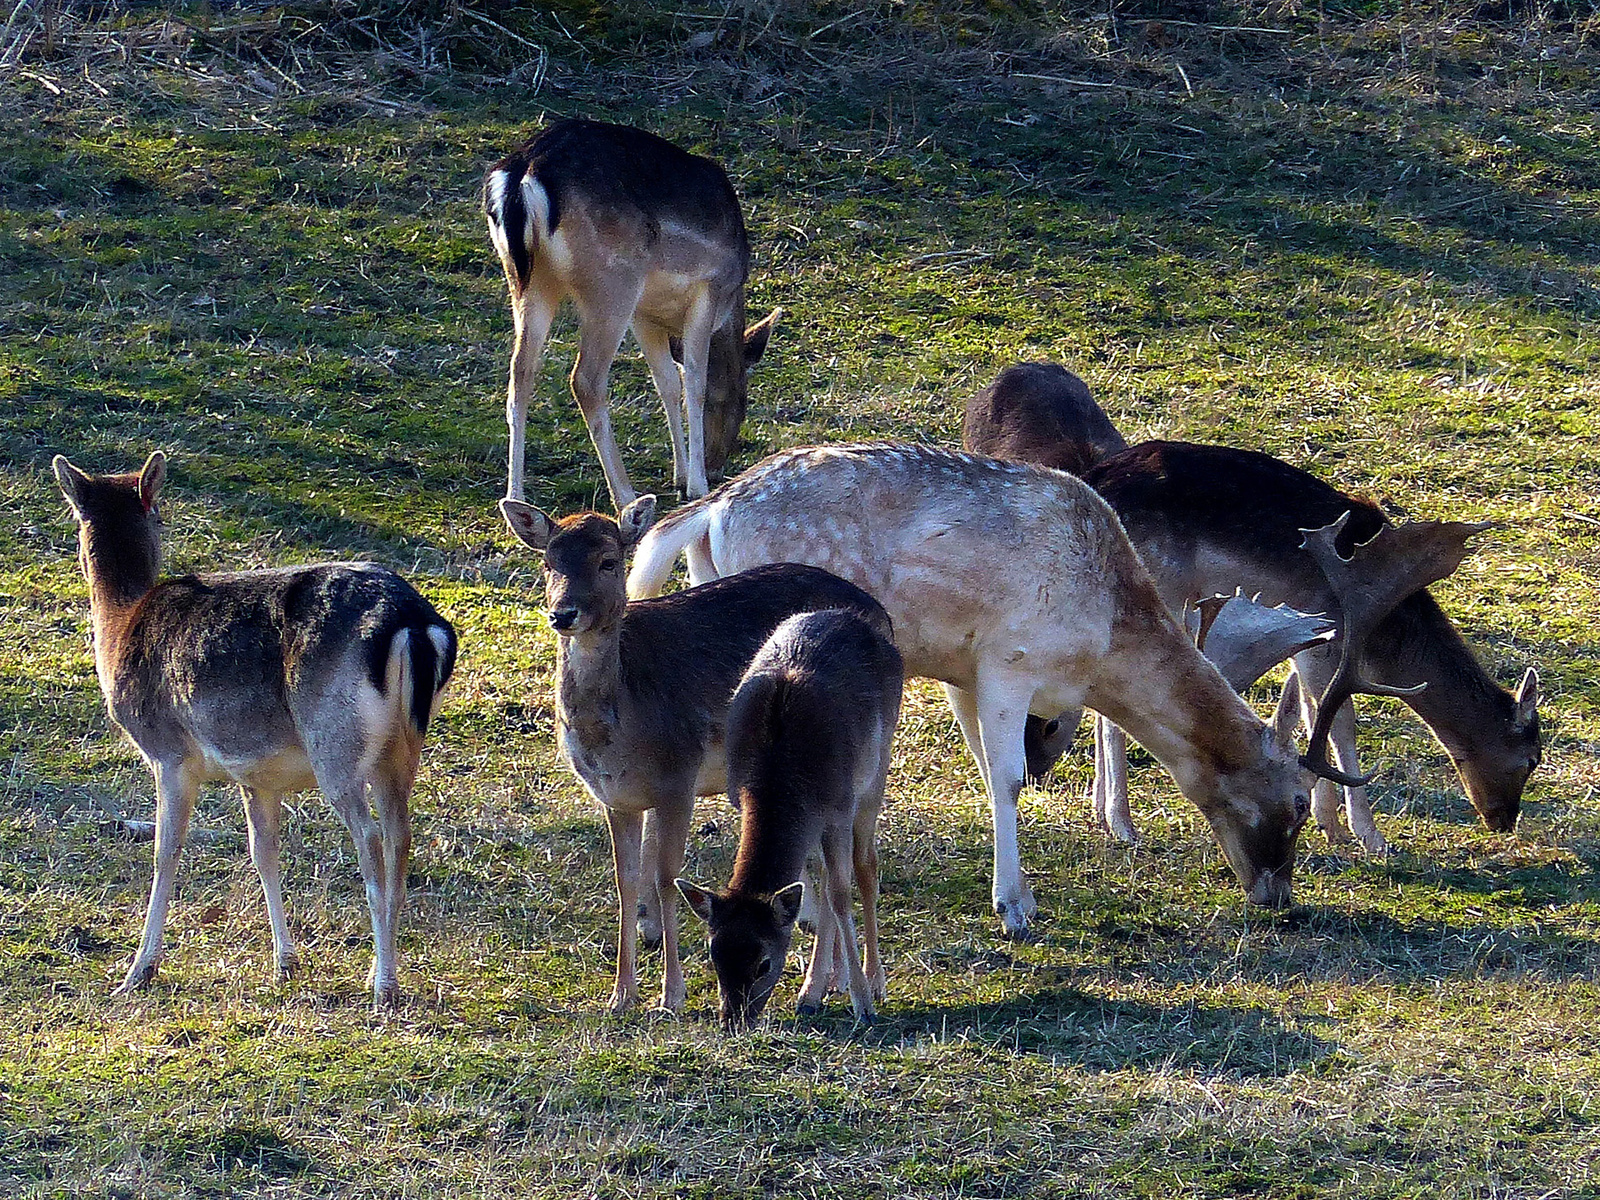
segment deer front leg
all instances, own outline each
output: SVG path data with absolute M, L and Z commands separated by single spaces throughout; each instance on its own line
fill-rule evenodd
M 1096 798 L 1104 805 L 1096 810 L 1104 830 L 1124 844 L 1135 844 L 1137 836 L 1131 817 L 1127 773 L 1127 739 L 1124 731 L 1106 718 L 1096 716 L 1096 774 L 1104 773 L 1104 789 Z
M 544 346 L 556 308 L 535 292 L 526 291 L 513 299 L 512 307 L 515 330 L 515 338 L 510 367 L 506 409 L 510 440 L 507 497 L 520 500 L 524 498 L 525 432 L 527 412 Z
M 1034 689 L 1031 680 L 979 677 L 976 696 L 994 834 L 993 905 L 1008 936 L 1019 938 L 1027 935 L 1029 921 L 1037 913 L 1037 905 L 1021 867 L 1018 844 L 1018 802 L 1025 771 L 1023 731 Z
M 1302 724 L 1308 734 L 1316 724 L 1316 697 L 1324 691 L 1333 677 L 1335 665 L 1327 650 L 1310 650 L 1293 656 L 1294 670 L 1300 681 L 1299 692 Z M 1351 840 L 1340 816 L 1341 787 L 1331 781 L 1318 777 L 1312 789 L 1312 814 L 1318 826 L 1333 845 L 1346 846 Z M 1337 720 L 1329 741 L 1341 770 L 1352 769 L 1355 763 L 1352 746 L 1351 768 L 1344 767 L 1345 746 L 1339 735 L 1340 724 Z
M 852 851 L 856 885 L 861 897 L 863 915 L 862 934 L 865 945 L 865 974 L 873 1001 L 881 1005 L 886 995 L 886 972 L 880 956 L 877 904 L 879 885 L 879 870 L 876 835 L 878 807 L 873 805 L 859 811 L 854 825 Z M 876 790 L 881 803 L 883 789 L 881 780 Z
M 842 956 L 848 972 L 848 988 L 855 1017 L 861 1023 L 871 1022 L 874 1016 L 872 988 L 863 968 L 852 915 L 851 882 L 854 837 L 852 828 L 840 822 L 824 830 L 822 841 L 826 898 L 835 930 L 836 954 Z
M 146 985 L 155 977 L 163 950 L 164 924 L 174 889 L 179 858 L 186 836 L 199 783 L 184 763 L 171 764 L 157 764 L 153 767 L 157 796 L 153 879 L 141 942 L 134 961 L 121 984 L 114 990 L 113 995 L 126 995 Z
M 615 881 L 619 897 L 619 932 L 615 983 L 609 1010 L 619 1015 L 632 1008 L 638 1001 L 637 967 L 636 914 L 638 902 L 643 817 L 641 813 L 622 812 L 606 807 L 606 816 L 612 844 Z
M 682 970 L 678 941 L 678 893 L 674 881 L 682 874 L 688 829 L 693 817 L 692 782 L 684 789 L 685 795 L 672 797 L 654 808 L 655 856 L 644 860 L 649 869 L 641 873 L 641 889 L 655 892 L 655 904 L 660 917 L 663 970 L 661 1009 L 675 1013 L 681 1011 L 686 998 L 686 987 Z
M 277 792 L 263 792 L 241 785 L 248 825 L 250 856 L 261 882 L 273 937 L 275 968 L 280 979 L 290 979 L 300 963 L 300 956 L 287 924 L 281 889 L 280 842 L 282 800 Z
M 1350 831 L 1369 853 L 1379 855 L 1389 853 L 1389 845 L 1376 826 L 1366 787 L 1360 787 L 1344 787 L 1345 811 Z M 1349 775 L 1359 776 L 1361 772 L 1356 748 L 1354 700 L 1344 703 L 1334 718 L 1329 740 L 1335 766 Z

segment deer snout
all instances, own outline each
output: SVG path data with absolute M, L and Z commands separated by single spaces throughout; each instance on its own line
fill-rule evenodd
M 572 630 L 579 620 L 580 614 L 579 608 L 574 605 L 565 605 L 549 610 L 548 617 L 552 628 L 558 632 L 566 632 Z
M 1250 903 L 1269 908 L 1279 909 L 1288 907 L 1292 902 L 1292 885 L 1289 871 L 1262 870 L 1257 876 L 1247 893 L 1247 898 Z

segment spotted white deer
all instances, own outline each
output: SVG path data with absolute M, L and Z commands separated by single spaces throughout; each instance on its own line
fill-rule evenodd
M 283 795 L 317 785 L 350 830 L 366 889 L 376 952 L 369 982 L 379 1006 L 399 1001 L 396 941 L 411 843 L 409 803 L 425 732 L 455 663 L 458 642 L 449 623 L 400 576 L 374 564 L 338 563 L 158 580 L 161 553 L 159 503 L 167 459 L 157 450 L 138 473 L 92 476 L 57 455 L 54 473 L 79 523 L 81 565 L 88 580 L 97 674 L 112 720 L 129 735 L 153 771 L 157 793 L 154 876 L 141 944 L 118 993 L 129 993 L 153 980 L 162 957 L 164 922 L 174 890 L 178 861 L 199 787 L 207 780 L 232 780 L 244 795 L 251 858 L 261 879 L 279 974 L 290 975 L 299 963 L 281 897 L 279 834 Z
M 610 1008 L 622 1013 L 638 1003 L 636 919 L 641 897 L 660 918 L 663 960 L 662 1007 L 676 1012 L 686 999 L 677 936 L 675 880 L 681 870 L 695 798 L 727 790 L 726 722 L 730 699 L 747 667 L 777 626 L 795 613 L 838 608 L 882 613 L 867 594 L 822 570 L 791 564 L 774 565 L 658 599 L 627 603 L 622 560 L 654 521 L 656 497 L 646 494 L 615 518 L 584 512 L 556 521 L 528 503 L 505 498 L 499 506 L 514 535 L 544 557 L 547 613 L 558 636 L 556 679 L 557 748 L 604 812 L 611 838 L 620 909 L 617 966 Z M 652 818 L 652 834 L 646 846 L 643 834 L 646 813 Z
M 642 543 L 629 580 L 630 594 L 646 597 L 661 590 L 680 551 L 687 554 L 691 580 L 702 581 L 765 562 L 809 562 L 856 582 L 888 610 L 907 674 L 941 680 L 987 787 L 994 826 L 994 905 L 1008 933 L 1023 934 L 1037 907 L 1017 857 L 1017 800 L 1024 779 L 1022 728 L 1029 713 L 1051 716 L 1090 705 L 1135 733 L 1204 814 L 1251 902 L 1274 906 L 1289 903 L 1295 843 L 1310 808 L 1309 787 L 1291 741 L 1299 703 L 1291 685 L 1271 726 L 1262 722 L 1199 652 L 1161 599 L 1110 508 L 1083 483 L 1064 473 L 921 446 L 870 444 L 808 447 L 775 454 L 708 496 L 671 514 Z
M 744 292 L 751 256 L 738 198 L 721 166 L 640 129 L 579 119 L 557 122 L 488 169 L 482 191 L 488 229 L 508 282 L 515 333 L 506 400 L 510 442 L 507 497 L 521 500 L 524 494 L 525 426 L 535 378 L 552 321 L 564 299 L 573 299 L 581 322 L 580 347 L 570 383 L 602 466 L 613 502 L 619 511 L 636 498 L 612 430 L 608 394 L 609 369 L 631 325 L 665 409 L 679 494 L 702 496 L 723 468 L 736 443 L 746 404 L 746 373 L 764 352 L 779 310 L 746 330 Z
M 1055 379 L 1046 386 L 1014 387 L 1007 372 L 970 404 L 964 429 L 969 450 L 1025 454 L 1024 461 L 1054 462 L 1068 456 L 1081 463 L 1077 471 L 1116 511 L 1168 603 L 1176 608 L 1199 597 L 1239 589 L 1301 610 L 1334 614 L 1341 609 L 1340 590 L 1304 544 L 1303 531 L 1327 526 L 1350 514 L 1336 541 L 1339 556 L 1349 556 L 1389 527 L 1379 507 L 1268 455 L 1225 447 L 1153 440 L 1119 451 L 1108 448 L 1098 407 L 1088 414 L 1079 392 Z M 1458 770 L 1471 803 L 1487 827 L 1503 831 L 1514 829 L 1526 784 L 1541 759 L 1537 673 L 1529 666 L 1513 693 L 1496 684 L 1426 588 L 1419 585 L 1368 628 L 1355 651 L 1361 674 L 1398 695 L 1434 733 Z M 1339 787 L 1351 833 L 1372 852 L 1387 849 L 1359 777 L 1353 709 L 1347 699 L 1326 714 L 1333 760 L 1344 780 L 1329 775 L 1317 784 L 1312 808 L 1319 825 L 1335 840 L 1348 838 L 1340 822 Z M 1295 655 L 1296 669 L 1307 682 L 1306 725 L 1314 724 L 1314 697 L 1332 684 L 1343 646 L 1311 647 Z M 1345 590 L 1358 597 L 1387 568 L 1377 543 L 1335 571 Z M 1059 754 L 1068 729 L 1034 723 L 1029 770 L 1042 773 Z M 1122 837 L 1133 836 L 1124 788 L 1110 796 L 1110 827 Z M 1120 735 L 1102 725 L 1098 755 L 1118 760 L 1123 750 Z

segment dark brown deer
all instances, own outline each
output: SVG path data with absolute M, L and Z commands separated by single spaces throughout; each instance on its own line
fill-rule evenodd
M 1005 369 L 990 385 L 966 404 L 963 422 L 963 446 L 997 459 L 1026 462 L 1079 474 L 1097 460 L 1126 448 L 1128 444 L 1096 402 L 1085 381 L 1058 365 L 1046 362 L 1020 363 Z
M 818 1011 L 835 971 L 836 950 L 844 965 L 855 1018 L 869 1022 L 886 985 L 878 944 L 876 831 L 903 686 L 902 660 L 888 639 L 890 620 L 879 608 L 871 625 L 859 614 L 838 610 L 794 616 L 780 625 L 753 661 L 732 700 L 727 721 L 728 794 L 742 816 L 739 851 L 727 889 L 721 894 L 678 879 L 679 891 L 710 930 L 710 951 L 718 979 L 723 1024 L 738 1029 L 758 1018 L 782 972 L 800 906 L 803 873 L 808 855 L 820 849 L 823 867 L 815 943 L 797 1006 L 801 1015 Z M 851 867 L 862 898 L 866 962 L 864 970 L 851 914 Z
M 550 325 L 563 299 L 573 299 L 581 322 L 580 348 L 570 383 L 600 460 L 612 498 L 619 511 L 636 498 L 612 432 L 608 395 L 609 370 L 630 325 L 643 352 L 665 409 L 679 494 L 705 495 L 709 476 L 720 476 L 738 438 L 746 404 L 746 373 L 764 351 L 779 310 L 746 330 L 744 291 L 751 253 L 738 200 L 723 168 L 640 129 L 579 119 L 560 120 L 488 169 L 482 194 L 488 227 L 509 287 L 515 332 L 507 399 L 510 446 L 507 496 L 522 499 L 527 409 Z
M 1036 909 L 1017 853 L 1017 798 L 1023 782 L 1023 725 L 1030 712 L 1049 716 L 1091 705 L 1134 732 L 1206 816 L 1250 901 L 1274 906 L 1289 902 L 1295 843 L 1311 803 L 1292 740 L 1299 702 L 1290 688 L 1272 727 L 1265 725 L 1194 646 L 1160 597 L 1108 505 L 1069 474 L 920 446 L 874 444 L 801 448 L 774 455 L 707 497 L 676 511 L 644 540 L 629 580 L 631 594 L 650 595 L 662 588 L 680 551 L 687 554 L 692 581 L 700 581 L 766 562 L 809 562 L 851 579 L 879 600 L 890 615 L 907 674 L 941 679 L 989 791 L 995 832 L 994 904 L 1008 931 L 1021 934 Z
M 409 800 L 429 719 L 454 668 L 458 642 L 449 623 L 401 577 L 374 564 L 343 563 L 157 580 L 161 556 L 159 504 L 166 458 L 157 450 L 140 472 L 92 477 L 57 455 L 54 473 L 79 523 L 80 561 L 88 581 L 97 673 L 111 719 L 129 735 L 153 771 L 157 794 L 154 877 L 142 942 L 118 993 L 128 993 L 154 979 L 163 950 L 163 927 L 194 802 L 203 781 L 227 779 L 239 784 L 248 820 L 251 858 L 261 879 L 279 972 L 287 977 L 299 963 L 281 899 L 279 836 L 282 796 L 317 785 L 352 833 L 365 886 L 376 946 L 370 983 L 378 1005 L 393 1005 L 399 997 L 396 939 L 410 849 Z
M 1375 537 L 1388 523 L 1375 504 L 1340 491 L 1308 473 L 1267 455 L 1223 447 L 1156 441 L 1105 456 L 1097 423 L 1082 420 L 1079 397 L 1065 389 L 1016 391 L 1002 406 L 991 397 L 979 406 L 988 413 L 999 408 L 1010 426 L 1043 430 L 1074 446 L 1051 453 L 1092 459 L 1080 473 L 1114 508 L 1169 605 L 1236 588 L 1304 611 L 1337 613 L 1340 599 L 1321 566 L 1303 547 L 1303 531 L 1329 525 L 1350 514 L 1335 543 L 1341 556 Z M 1491 830 L 1514 829 L 1524 789 L 1541 756 L 1537 674 L 1529 667 L 1515 693 L 1506 692 L 1486 673 L 1433 597 L 1424 588 L 1405 598 L 1369 632 L 1357 653 L 1360 673 L 1387 688 L 1427 685 L 1400 696 L 1436 735 L 1456 766 L 1473 807 Z M 1333 760 L 1348 778 L 1358 775 L 1353 709 L 1345 702 L 1329 713 Z M 1295 660 L 1311 697 L 1328 688 L 1342 647 L 1336 645 L 1305 650 Z M 1372 818 L 1364 787 L 1345 785 L 1349 827 L 1367 848 L 1381 852 L 1386 845 Z M 1330 838 L 1343 839 L 1337 784 L 1324 778 L 1314 792 L 1314 814 Z M 1059 754 L 1064 734 L 1044 728 L 1030 740 L 1030 771 L 1041 772 Z M 1014 427 L 1005 440 L 992 432 L 969 449 L 1032 443 Z
M 658 599 L 629 604 L 624 589 L 623 558 L 654 521 L 656 498 L 646 494 L 624 509 L 616 520 L 590 511 L 555 521 L 533 506 L 507 498 L 500 508 L 515 536 L 544 556 L 547 613 L 557 636 L 557 736 L 559 753 L 604 810 L 610 833 L 620 908 L 617 968 L 611 1008 L 621 1013 L 637 1003 L 637 918 L 641 888 L 660 917 L 664 968 L 661 1006 L 674 1012 L 681 1008 L 685 992 L 677 939 L 675 879 L 681 871 L 695 797 L 727 791 L 725 728 L 729 701 L 748 665 L 775 629 L 795 613 L 837 608 L 876 612 L 874 601 L 851 584 L 815 568 L 781 564 Z M 645 813 L 652 814 L 652 861 L 641 865 Z

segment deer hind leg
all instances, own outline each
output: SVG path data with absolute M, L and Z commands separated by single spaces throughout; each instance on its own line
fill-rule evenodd
M 615 509 L 619 512 L 637 497 L 629 479 L 616 442 L 609 410 L 608 385 L 609 372 L 629 325 L 638 295 L 637 290 L 627 297 L 585 306 L 582 316 L 579 354 L 570 379 L 571 390 L 578 403 L 603 470 Z
M 163 951 L 164 924 L 175 887 L 177 868 L 199 786 L 199 780 L 185 762 L 154 765 L 155 786 L 157 792 L 153 879 L 140 947 L 128 972 L 113 994 L 126 995 L 146 985 L 155 977 Z
M 1018 802 L 1025 771 L 1023 731 L 1034 689 L 1032 681 L 1022 678 L 979 678 L 976 695 L 994 833 L 993 904 L 1009 937 L 1024 937 L 1030 920 L 1038 912 L 1032 891 L 1021 868 L 1018 844 Z
M 527 412 L 544 346 L 557 306 L 531 287 L 512 300 L 515 335 L 510 367 L 506 407 L 510 441 L 507 496 L 519 500 L 524 498 L 525 436 Z
M 674 797 L 654 808 L 656 837 L 654 857 L 643 859 L 649 870 L 640 873 L 640 888 L 647 895 L 654 891 L 656 909 L 660 913 L 663 980 L 660 1004 L 662 1009 L 675 1013 L 681 1011 L 687 996 L 682 969 L 678 941 L 678 916 L 676 880 L 682 872 L 688 831 L 693 811 L 693 796 Z M 691 793 L 692 785 L 683 790 Z
M 300 954 L 294 942 L 287 923 L 281 887 L 280 840 L 282 804 L 281 794 L 241 785 L 249 832 L 249 850 L 252 862 L 260 879 L 273 937 L 275 970 L 280 980 L 290 979 L 300 965 Z
M 373 986 L 380 1003 L 393 1006 L 399 1002 L 398 959 L 397 941 L 400 919 L 405 905 L 408 871 L 412 840 L 409 805 L 420 754 L 420 746 L 407 743 L 391 747 L 388 757 L 380 763 L 372 783 L 372 796 L 381 832 L 382 876 L 380 953 L 375 960 Z M 387 976 L 381 969 L 385 963 L 389 966 Z
M 692 499 L 704 496 L 709 490 L 706 470 L 704 414 L 711 338 L 714 329 L 714 306 L 709 290 L 703 287 L 689 305 L 682 335 L 683 357 L 683 385 L 687 446 L 687 496 Z
M 388 885 L 385 873 L 388 861 L 384 851 L 382 827 L 373 814 L 366 780 L 352 774 L 337 774 L 319 769 L 317 773 L 319 785 L 352 837 L 365 890 L 374 943 L 374 961 L 368 976 L 376 1007 L 393 1007 L 398 1001 L 397 968 L 394 959 L 394 942 L 386 921 Z
M 678 364 L 672 357 L 669 334 L 658 326 L 641 320 L 635 322 L 634 332 L 646 359 L 665 412 L 673 456 L 674 484 L 680 497 L 688 495 L 689 469 L 684 423 L 684 385 Z
M 632 1008 L 638 1001 L 636 923 L 635 915 L 638 902 L 643 819 L 641 814 L 616 811 L 607 807 L 606 815 L 612 843 L 615 880 L 619 896 L 620 920 L 615 984 L 610 1004 L 611 1012 L 620 1014 Z
M 652 888 L 641 888 L 637 906 L 639 943 L 647 948 L 655 948 L 661 944 L 662 934 L 661 918 L 662 899 Z M 659 854 L 659 841 L 660 833 L 658 809 L 651 809 L 644 816 L 641 861 L 647 863 L 656 862 Z

